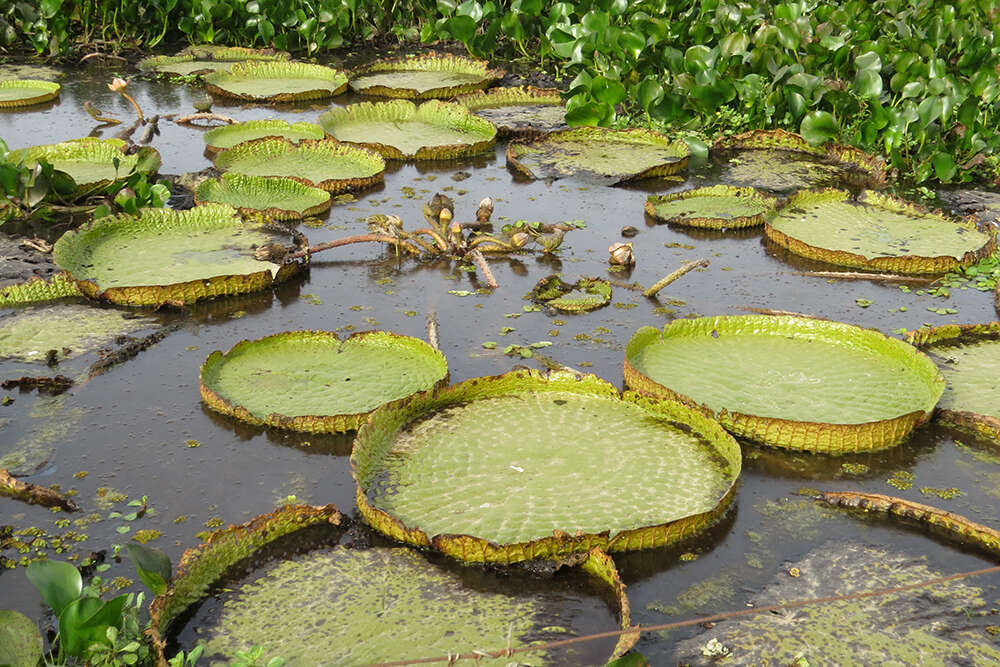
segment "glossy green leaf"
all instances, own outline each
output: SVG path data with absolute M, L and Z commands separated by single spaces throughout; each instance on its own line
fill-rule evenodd
M 720 44 L 720 52 L 726 57 L 730 57 L 738 55 L 742 55 L 746 53 L 750 43 L 749 37 L 743 33 L 732 33 L 723 38 Z
M 865 69 L 858 72 L 854 82 L 854 89 L 860 98 L 878 98 L 882 91 L 883 84 L 881 76 L 877 70 Z
M 613 80 L 603 76 L 598 76 L 592 80 L 590 88 L 591 95 L 597 100 L 605 104 L 613 106 L 621 102 L 626 98 L 627 94 L 624 86 L 621 82 Z
M 954 159 L 949 153 L 939 152 L 932 157 L 932 162 L 937 178 L 943 182 L 948 182 L 956 176 L 957 168 Z
M 638 85 L 636 94 L 638 102 L 648 112 L 650 107 L 663 98 L 665 92 L 663 87 L 657 79 L 651 77 L 645 79 Z
M 803 119 L 800 125 L 800 133 L 808 142 L 815 145 L 820 144 L 837 135 L 839 131 L 838 125 L 834 117 L 829 112 L 823 111 L 811 111 Z
M 590 101 L 567 108 L 566 119 L 567 124 L 574 126 L 598 126 L 606 123 L 610 118 L 614 112 L 612 107 L 606 103 L 594 101 Z
M 170 581 L 172 574 L 172 568 L 170 559 L 163 551 L 135 542 L 130 542 L 125 546 L 136 568 L 138 576 L 154 595 L 162 595 L 166 590 L 166 584 Z
M 82 578 L 76 567 L 68 562 L 49 560 L 31 562 L 25 571 L 28 578 L 39 592 L 45 601 L 57 616 L 61 614 L 68 604 L 80 596 L 83 586 Z

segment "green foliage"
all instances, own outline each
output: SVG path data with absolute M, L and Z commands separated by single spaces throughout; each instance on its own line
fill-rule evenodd
M 263 654 L 263 646 L 254 646 L 246 651 L 236 651 L 234 658 L 231 662 L 231 667 L 281 667 L 284 663 L 284 659 L 279 657 L 273 657 L 266 662 L 261 662 Z

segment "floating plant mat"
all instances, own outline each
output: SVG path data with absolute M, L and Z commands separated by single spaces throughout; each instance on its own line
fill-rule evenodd
M 111 309 L 102 309 L 86 305 L 64 304 L 59 305 L 32 306 L 16 310 L 0 311 L 0 359 L 14 359 L 45 364 L 52 351 L 51 359 L 59 361 L 76 357 L 103 347 L 112 347 L 116 338 L 155 326 L 154 320 Z
M 221 70 L 229 70 L 236 62 L 251 61 L 285 61 L 290 58 L 290 54 L 267 49 L 260 50 L 241 47 L 227 47 L 208 45 L 187 47 L 175 56 L 153 56 L 139 62 L 138 66 L 141 71 L 168 75 L 185 76 L 197 73 L 204 73 Z
M 372 103 L 366 102 L 330 110 L 320 115 L 319 122 L 332 136 L 341 141 L 356 143 L 374 149 L 387 158 L 402 159 L 450 159 L 488 152 L 496 143 L 496 128 L 489 122 L 477 117 L 461 105 L 431 100 L 418 106 L 406 100 L 393 100 L 388 102 Z
M 333 193 L 359 190 L 381 183 L 384 177 L 385 161 L 379 154 L 362 147 L 344 144 L 331 140 L 303 140 L 297 145 L 283 139 L 267 138 L 240 144 L 220 153 L 214 160 L 216 167 L 222 170 L 254 176 L 270 176 L 290 178 L 306 185 L 318 187 Z
M 622 550 L 659 546 L 687 537 L 717 520 L 727 506 L 742 463 L 739 447 L 712 419 L 681 404 L 628 394 L 622 399 L 612 385 L 596 377 L 553 372 L 518 371 L 495 377 L 478 378 L 380 408 L 359 431 L 351 457 L 360 511 L 369 524 L 397 540 L 438 549 L 461 560 L 504 563 L 587 550 L 594 547 Z
M 543 89 L 530 86 L 513 88 L 496 88 L 486 92 L 480 92 L 459 96 L 456 101 L 466 107 L 476 115 L 489 121 L 497 127 L 499 137 L 535 138 L 545 133 L 566 128 L 564 102 L 558 89 Z
M 799 317 L 733 316 L 674 320 L 661 331 L 652 327 L 641 327 L 627 344 L 624 368 L 626 385 L 651 395 L 682 399 L 705 406 L 730 432 L 768 445 L 833 454 L 882 449 L 898 444 L 915 426 L 928 420 L 945 384 L 931 360 L 911 346 L 875 331 L 836 322 Z
M 52 82 L 32 79 L 21 79 L 19 80 L 8 80 L 0 81 L 0 108 L 11 108 L 34 105 L 49 101 L 59 96 L 60 85 Z
M 854 202 L 849 192 L 840 190 L 799 191 L 765 222 L 765 232 L 768 238 L 798 255 L 844 266 L 902 273 L 941 273 L 973 264 L 996 251 L 996 230 L 979 231 L 973 219 L 959 220 L 926 210 L 911 203 L 872 191 L 866 191 Z
M 612 290 L 610 283 L 606 280 L 595 278 L 582 278 L 574 283 L 565 283 L 559 274 L 553 274 L 540 280 L 533 289 L 526 297 L 560 311 L 571 312 L 584 312 L 594 310 L 608 304 L 611 300 Z
M 342 341 L 336 333 L 320 331 L 293 331 L 270 336 L 254 341 L 242 341 L 227 353 L 212 352 L 201 369 L 201 394 L 206 403 L 215 410 L 255 424 L 312 432 L 340 432 L 357 428 L 371 410 L 385 403 L 448 383 L 447 362 L 442 354 L 421 340 L 386 332 L 359 332 Z
M 230 148 L 240 143 L 268 137 L 282 138 L 294 142 L 306 139 L 323 139 L 325 135 L 324 129 L 317 124 L 303 121 L 292 123 L 284 120 L 274 119 L 261 119 L 248 121 L 217 127 L 206 132 L 203 136 L 207 148 L 211 151 L 216 151 Z
M 572 177 L 585 182 L 603 185 L 614 185 L 645 178 L 676 175 L 687 171 L 690 152 L 685 142 L 671 139 L 657 132 L 639 129 L 621 130 L 593 127 L 585 127 L 553 132 L 531 143 L 511 142 L 506 150 L 507 166 L 533 179 Z
M 504 70 L 490 68 L 488 62 L 447 54 L 426 54 L 378 61 L 356 70 L 352 76 L 349 86 L 355 91 L 370 95 L 421 100 L 436 98 L 447 98 L 482 89 L 504 76 Z
M 45 159 L 57 170 L 64 172 L 72 178 L 78 188 L 97 189 L 126 178 L 133 172 L 149 174 L 155 173 L 161 164 L 160 154 L 151 147 L 146 146 L 131 154 L 126 153 L 127 143 L 119 139 L 105 139 L 85 138 L 54 144 L 35 146 L 12 151 L 7 158 L 14 161 L 23 159 L 26 166 L 34 166 L 39 159 Z
M 269 62 L 249 61 L 234 64 L 229 70 L 213 72 L 205 76 L 205 88 L 211 93 L 236 99 L 259 102 L 285 102 L 333 97 L 347 89 L 347 77 L 343 72 L 329 67 L 304 63 L 279 61 Z
M 938 361 L 938 366 L 946 381 L 946 387 L 939 404 L 935 417 L 945 422 L 970 428 L 995 440 L 1000 440 L 1000 339 L 1000 322 L 986 324 L 964 325 L 949 325 L 912 331 L 907 335 L 907 339 Z
M 300 264 L 296 262 L 281 265 L 255 260 L 253 251 L 258 246 L 287 240 L 288 234 L 243 222 L 233 207 L 219 204 L 207 204 L 185 211 L 162 209 L 144 209 L 139 217 L 122 215 L 100 218 L 62 236 L 55 244 L 53 258 L 59 266 L 73 275 L 82 292 L 92 298 L 101 298 L 124 305 L 188 304 L 201 299 L 260 290 L 286 279 L 298 271 Z
M 276 220 L 292 220 L 317 215 L 329 209 L 331 205 L 331 196 L 328 191 L 310 186 L 288 178 L 253 176 L 235 173 L 224 173 L 220 179 L 208 179 L 199 184 L 195 190 L 195 202 L 199 205 L 209 202 L 227 204 L 236 208 L 244 215 L 262 213 Z
M 740 188 L 724 185 L 715 185 L 661 196 L 653 195 L 648 197 L 645 208 L 647 213 L 658 221 L 681 225 L 713 229 L 738 229 L 763 224 L 765 215 L 774 210 L 778 203 L 777 199 L 751 188 Z

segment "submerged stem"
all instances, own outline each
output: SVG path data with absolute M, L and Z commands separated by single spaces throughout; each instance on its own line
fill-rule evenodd
M 709 262 L 707 259 L 689 261 L 647 289 L 642 293 L 647 297 L 653 297 L 662 289 L 682 276 L 698 267 L 708 266 Z

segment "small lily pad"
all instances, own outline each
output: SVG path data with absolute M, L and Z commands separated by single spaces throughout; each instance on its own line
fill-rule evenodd
M 192 45 L 173 56 L 154 56 L 146 58 L 138 63 L 138 67 L 141 71 L 169 76 L 186 76 L 194 74 L 206 74 L 214 71 L 229 70 L 236 62 L 253 61 L 288 61 L 290 54 L 269 49 L 253 49 L 241 47 L 229 47 L 213 45 Z
M 226 97 L 255 102 L 287 102 L 303 100 L 330 98 L 343 92 L 347 87 L 347 76 L 342 72 L 333 68 L 305 63 L 277 61 L 269 62 L 249 61 L 234 64 L 229 70 L 213 72 L 205 76 L 205 87 L 208 92 Z
M 233 173 L 224 173 L 220 179 L 209 179 L 199 184 L 195 191 L 195 203 L 199 205 L 210 202 L 227 204 L 238 209 L 241 214 L 262 213 L 276 220 L 294 220 L 316 215 L 329 210 L 331 203 L 331 193 L 322 189 L 309 186 L 288 178 L 264 177 Z
M 46 363 L 52 350 L 56 353 L 54 358 L 59 361 L 79 356 L 102 347 L 111 347 L 114 339 L 152 326 L 152 321 L 146 318 L 126 317 L 126 314 L 113 309 L 99 309 L 86 305 L 65 304 L 57 305 L 34 306 L 12 311 L 0 318 L 0 359 L 6 358 L 38 363 Z
M 132 154 L 127 154 L 127 143 L 119 139 L 107 139 L 85 138 L 54 144 L 35 146 L 11 151 L 7 158 L 14 161 L 23 160 L 25 165 L 32 166 L 40 159 L 45 159 L 56 169 L 69 175 L 80 190 L 91 190 L 104 187 L 118 180 L 124 180 L 134 171 L 148 174 L 155 173 L 161 165 L 160 155 L 155 149 L 147 146 Z
M 582 278 L 574 283 L 566 283 L 559 274 L 553 274 L 540 280 L 526 297 L 560 311 L 571 312 L 587 312 L 607 305 L 611 301 L 612 291 L 610 283 L 606 280 L 598 278 Z
M 13 610 L 0 610 L 0 664 L 12 667 L 35 667 L 41 660 L 43 653 L 43 639 L 36 623 L 23 614 Z
M 247 121 L 218 127 L 209 130 L 203 136 L 207 149 L 214 152 L 230 148 L 240 143 L 265 138 L 282 138 L 293 142 L 297 142 L 304 139 L 322 139 L 326 136 L 323 128 L 316 124 L 303 121 L 292 123 L 284 120 L 274 119 L 264 119 Z
M 60 85 L 52 82 L 32 79 L 21 79 L 17 80 L 8 80 L 0 81 L 0 108 L 12 108 L 29 106 L 49 101 L 56 98 L 60 91 Z
M 536 139 L 545 133 L 567 128 L 565 120 L 565 103 L 558 89 L 543 89 L 530 86 L 524 86 L 513 88 L 500 88 L 458 96 L 455 101 L 470 109 L 474 114 L 491 122 L 497 127 L 499 138 Z
M 255 176 L 269 176 L 289 178 L 309 186 L 319 187 L 333 194 L 369 188 L 383 181 L 385 161 L 379 154 L 363 147 L 350 145 L 331 140 L 303 140 L 297 145 L 283 139 L 266 138 L 250 142 L 244 142 L 222 152 L 215 157 L 214 163 L 220 170 Z
M 504 76 L 503 69 L 491 69 L 487 62 L 456 55 L 431 53 L 427 54 L 380 60 L 357 69 L 352 74 L 350 85 L 354 91 L 369 95 L 420 100 L 435 98 L 447 98 L 482 89 Z
M 615 185 L 651 177 L 674 176 L 686 172 L 691 151 L 684 141 L 671 139 L 657 132 L 642 129 L 620 130 L 596 127 L 581 127 L 551 133 L 539 139 L 526 143 L 514 141 L 509 144 L 506 153 L 508 166 L 517 172 L 534 179 L 541 179 L 570 177 L 586 182 L 604 185 Z
M 393 100 L 379 103 L 365 102 L 327 111 L 318 118 L 320 123 L 335 139 L 368 147 L 391 159 L 450 159 L 480 154 L 489 151 L 496 143 L 496 129 L 491 123 L 476 116 L 461 105 L 431 100 L 418 106 L 407 100 Z
M 774 210 L 778 203 L 777 199 L 751 188 L 740 188 L 724 185 L 717 185 L 660 196 L 656 195 L 648 196 L 645 212 L 658 221 L 687 226 L 714 229 L 739 229 L 763 224 L 766 214 Z

